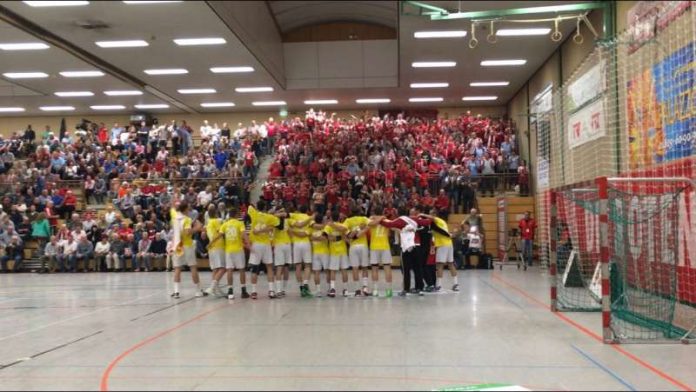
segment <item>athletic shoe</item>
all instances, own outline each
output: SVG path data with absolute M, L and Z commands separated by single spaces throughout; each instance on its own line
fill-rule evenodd
M 250 298 L 250 296 L 247 291 L 245 286 L 244 288 L 243 286 L 242 291 L 242 299 L 246 299 Z
M 229 300 L 233 300 L 234 298 L 233 288 L 229 288 L 228 291 L 227 297 Z
M 204 291 L 206 295 L 217 296 L 215 288 L 211 287 L 208 288 L 204 290 L 206 291 Z
M 336 296 L 336 292 L 335 288 L 331 288 L 328 293 L 328 297 L 334 298 Z
M 386 292 L 386 298 L 392 298 L 393 294 L 393 290 L 391 289 L 387 289 Z
M 282 298 L 280 297 L 285 297 L 286 294 L 285 291 L 280 291 L 277 293 L 277 297 Z
M 372 292 L 372 296 L 375 297 L 379 297 L 379 290 L 375 290 Z
M 256 300 L 257 298 L 257 294 L 256 292 L 252 292 L 251 295 L 251 299 Z
M 435 287 L 433 286 L 428 286 L 425 288 L 425 292 L 429 292 L 429 293 L 434 291 Z
M 414 288 L 410 290 L 410 294 L 418 294 L 419 290 L 415 288 Z
M 424 292 L 422 291 L 418 291 L 418 295 L 420 296 L 424 296 Z
M 402 292 L 401 290 L 398 294 L 398 296 L 405 297 L 407 296 L 407 292 L 402 290 Z
M 268 295 L 270 299 L 273 299 L 277 298 L 275 291 L 271 290 L 269 290 Z
M 362 296 L 362 292 L 359 288 L 358 290 L 356 290 L 354 295 L 355 297 L 359 297 Z
M 348 291 L 347 289 L 343 289 L 342 292 L 342 296 L 344 297 L 348 297 Z
M 365 296 L 370 296 L 369 290 L 368 290 L 367 286 L 363 286 L 362 291 L 362 295 Z
M 452 291 L 456 292 L 459 291 L 459 286 L 458 284 L 454 284 L 452 288 Z
M 441 286 L 436 286 L 438 287 L 434 287 L 432 291 L 435 292 L 439 292 L 443 289 L 442 288 Z
M 179 299 L 180 298 L 180 294 L 179 292 L 175 292 L 171 294 L 171 297 L 175 299 Z
M 208 293 L 206 291 L 200 290 L 195 293 L 195 297 L 203 297 L 208 296 Z

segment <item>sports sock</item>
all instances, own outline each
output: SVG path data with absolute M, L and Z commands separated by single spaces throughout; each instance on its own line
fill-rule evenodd
M 362 280 L 362 285 L 363 287 L 367 287 L 368 285 L 368 279 L 367 277 L 363 277 Z
M 269 282 L 269 291 L 274 291 L 274 284 L 271 280 L 271 282 Z
M 176 283 L 175 281 L 174 286 L 174 292 L 178 292 L 176 293 L 180 292 L 179 289 L 179 283 Z
M 257 289 L 257 285 L 256 284 L 252 284 L 252 291 L 253 293 L 257 292 L 256 287 Z
M 442 280 L 441 278 L 437 278 L 436 281 L 436 287 L 441 287 L 441 280 Z
M 282 282 L 284 281 L 280 280 L 276 280 L 275 287 L 278 291 L 282 291 Z
M 454 276 L 453 279 L 454 284 L 458 284 L 458 276 Z
M 303 280 L 302 283 L 302 285 L 308 285 L 308 280 Z
M 201 282 L 197 283 L 196 284 L 197 291 L 201 291 L 201 288 L 200 283 Z
M 330 283 L 330 287 L 331 289 L 335 289 L 335 280 L 331 280 Z

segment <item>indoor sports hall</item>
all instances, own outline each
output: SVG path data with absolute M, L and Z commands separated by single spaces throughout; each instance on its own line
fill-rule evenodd
M 0 1 L 0 390 L 400 390 L 455 391 L 694 390 L 696 386 L 696 78 L 696 12 L 693 1 L 137 1 Z

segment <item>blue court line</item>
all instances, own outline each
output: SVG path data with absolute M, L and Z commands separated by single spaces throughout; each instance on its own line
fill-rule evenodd
M 483 283 L 497 293 L 504 298 L 509 302 L 520 309 L 524 308 L 518 303 L 505 294 L 494 286 L 482 279 L 478 280 Z
M 576 346 L 571 343 L 571 347 L 582 356 L 591 362 L 597 367 L 608 374 L 631 391 L 637 391 L 637 389 L 621 377 L 616 373 L 603 365 L 588 354 Z
M 120 368 L 140 368 L 144 367 L 153 368 L 239 368 L 243 369 L 250 368 L 272 368 L 276 369 L 291 368 L 359 368 L 364 369 L 387 368 L 424 368 L 471 369 L 484 368 L 514 369 L 559 370 L 594 369 L 594 366 L 556 365 L 494 365 L 490 364 L 478 365 L 425 365 L 421 364 L 415 365 L 347 365 L 343 364 L 329 365 L 224 365 L 218 365 L 214 364 L 208 365 L 180 364 L 182 365 L 163 365 L 157 364 L 147 365 L 138 364 L 118 366 Z M 103 368 L 103 365 L 53 365 L 49 364 L 35 365 L 27 365 L 23 364 L 21 368 Z

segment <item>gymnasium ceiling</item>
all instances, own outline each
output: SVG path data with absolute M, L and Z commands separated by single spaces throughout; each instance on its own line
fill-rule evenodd
M 127 4 L 121 1 L 92 1 L 83 6 L 49 7 L 32 7 L 24 2 L 0 1 L 0 43 L 44 42 L 50 46 L 44 50 L 0 51 L 0 107 L 22 107 L 24 112 L 0 113 L 0 116 L 49 115 L 150 112 L 155 114 L 188 112 L 193 113 L 287 109 L 291 111 L 306 110 L 305 99 L 336 99 L 338 103 L 326 107 L 327 110 L 365 108 L 369 105 L 354 102 L 360 98 L 388 98 L 392 101 L 379 107 L 419 107 L 504 106 L 560 44 L 551 40 L 549 35 L 525 37 L 499 37 L 496 44 L 486 43 L 487 24 L 477 31 L 478 48 L 469 50 L 470 24 L 466 19 L 433 21 L 416 13 L 417 9 L 408 4 L 405 15 L 397 1 L 281 1 L 259 2 L 264 7 L 248 9 L 256 13 L 267 12 L 268 25 L 254 27 L 266 29 L 264 39 L 254 40 L 248 25 L 235 28 L 224 15 L 226 6 L 235 7 L 236 16 L 243 18 L 245 4 L 232 5 L 221 2 L 165 2 L 150 4 Z M 394 71 L 397 75 L 394 87 L 384 87 L 288 89 L 283 69 L 283 42 L 271 42 L 284 33 L 297 28 L 336 21 L 378 24 L 397 28 L 398 43 Z M 456 12 L 571 4 L 567 1 L 469 1 L 431 1 L 425 3 Z M 467 37 L 461 38 L 415 39 L 416 30 L 467 30 Z M 205 46 L 177 46 L 174 38 L 221 37 L 227 42 L 223 45 Z M 479 62 L 487 59 L 526 59 L 525 66 L 483 68 Z M 100 48 L 95 41 L 146 40 L 148 47 Z M 453 68 L 412 68 L 412 61 L 457 61 Z M 101 70 L 105 76 L 86 78 L 65 78 L 60 71 Z M 255 71 L 246 73 L 212 73 L 210 67 L 252 66 Z M 11 79 L 2 74 L 12 72 L 43 72 L 49 77 L 31 79 Z M 147 75 L 144 69 L 183 68 L 189 73 L 180 75 Z M 449 88 L 421 89 L 409 88 L 413 82 L 448 82 Z M 469 82 L 508 80 L 510 85 L 500 87 L 470 87 Z M 90 91 L 95 95 L 84 97 L 57 97 L 55 91 Z M 239 93 L 235 87 L 270 86 L 273 92 Z M 497 100 L 480 102 L 462 102 L 462 96 L 495 95 Z M 137 90 L 143 95 L 125 96 L 106 96 L 104 90 Z M 217 92 L 204 94 L 181 94 L 178 89 L 213 88 Z M 444 101 L 435 103 L 411 103 L 410 97 L 442 97 Z M 252 106 L 253 101 L 285 101 L 288 105 L 267 107 Z M 206 102 L 233 102 L 235 107 L 207 108 L 200 105 Z M 73 106 L 75 110 L 51 112 L 39 110 L 43 106 Z M 576 24 L 571 20 L 560 25 L 565 38 L 572 33 Z M 137 110 L 134 105 L 166 104 L 169 108 Z M 89 107 L 96 105 L 122 105 L 124 109 L 96 110 Z M 553 23 L 545 22 L 530 27 L 553 27 Z M 495 27 L 521 27 L 503 22 Z

